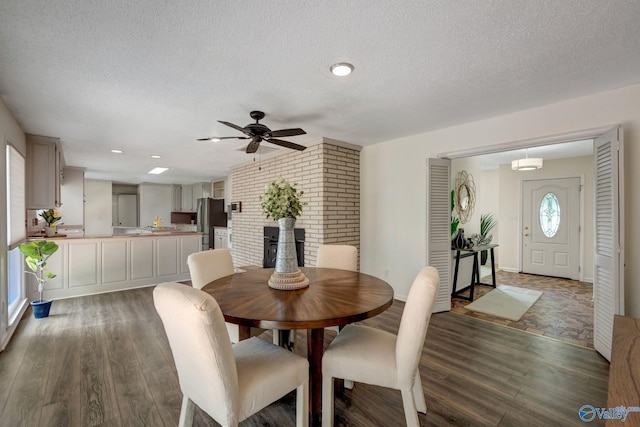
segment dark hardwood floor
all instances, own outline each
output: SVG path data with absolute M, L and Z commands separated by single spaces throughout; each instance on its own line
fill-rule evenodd
M 177 426 L 182 397 L 168 342 L 152 301 L 152 287 L 127 291 L 55 301 L 49 318 L 36 321 L 28 311 L 10 344 L 0 355 L 0 426 Z M 606 407 L 609 363 L 591 350 L 506 328 L 453 313 L 433 314 L 420 365 L 429 414 L 420 416 L 421 424 L 427 426 L 582 426 L 577 412 L 582 405 Z M 400 392 L 357 383 L 353 390 L 336 387 L 336 426 L 400 426 L 405 424 Z M 245 426 L 295 426 L 295 395 L 291 393 L 241 424 Z M 365 323 L 396 333 L 404 303 L 396 301 L 389 310 Z M 194 426 L 218 425 L 198 409 Z M 295 351 L 306 354 L 306 335 L 298 332 Z M 326 342 L 330 341 L 335 334 L 327 332 Z M 266 332 L 263 338 L 270 340 L 271 332 Z M 590 425 L 604 425 L 597 420 Z

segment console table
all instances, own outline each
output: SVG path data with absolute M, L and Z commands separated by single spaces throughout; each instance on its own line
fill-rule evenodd
M 474 290 L 476 285 L 482 285 L 496 288 L 496 281 L 494 255 L 494 248 L 500 246 L 497 244 L 484 245 L 474 246 L 473 248 L 455 249 L 456 253 L 455 267 L 454 272 L 452 292 L 451 296 L 464 300 L 473 301 L 474 295 Z M 471 281 L 469 287 L 470 291 L 468 296 L 461 296 L 460 293 L 466 291 L 466 287 L 460 290 L 457 290 L 457 282 L 460 259 L 467 257 L 473 257 L 473 267 Z M 479 254 L 484 250 L 488 250 L 490 254 L 492 278 L 492 284 L 480 283 L 480 269 Z

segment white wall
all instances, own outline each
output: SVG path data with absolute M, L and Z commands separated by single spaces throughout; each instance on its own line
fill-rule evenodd
M 640 182 L 640 169 L 632 165 L 640 160 L 640 84 L 625 88 L 570 100 L 546 106 L 364 147 L 361 153 L 361 271 L 386 279 L 393 286 L 398 297 L 406 296 L 414 277 L 426 261 L 426 159 L 440 153 L 523 140 L 610 125 L 620 124 L 624 127 L 625 153 L 625 179 L 626 257 L 625 280 L 626 314 L 640 318 L 640 264 L 630 262 L 640 256 L 640 225 L 632 219 L 640 217 L 640 199 L 633 190 L 632 182 Z
M 64 179 L 61 188 L 61 195 L 62 205 L 58 209 L 59 215 L 62 219 L 65 225 L 84 225 L 84 168 L 70 167 L 64 168 Z
M 173 189 L 172 185 L 166 184 L 157 184 L 143 183 L 138 186 L 139 219 L 138 223 L 140 227 L 152 226 L 156 216 L 161 216 L 161 226 L 168 226 L 171 222 L 171 212 L 173 204 Z
M 112 235 L 112 182 L 104 180 L 95 180 L 87 179 L 84 184 L 86 197 L 85 210 L 85 236 L 95 237 Z

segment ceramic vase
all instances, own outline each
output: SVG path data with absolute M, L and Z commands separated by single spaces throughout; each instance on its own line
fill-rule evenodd
M 275 271 L 279 273 L 292 273 L 298 270 L 294 231 L 296 219 L 292 217 L 286 217 L 278 220 L 279 228 L 279 233 L 276 260 Z
M 278 246 L 277 250 L 275 270 L 268 283 L 270 287 L 280 290 L 292 290 L 299 289 L 309 286 L 309 281 L 298 267 L 294 232 L 294 228 L 296 219 L 292 217 L 278 219 L 279 229 Z
M 458 232 L 452 241 L 452 245 L 453 249 L 464 249 L 466 246 L 467 241 L 466 240 L 464 234 L 464 229 L 459 227 Z

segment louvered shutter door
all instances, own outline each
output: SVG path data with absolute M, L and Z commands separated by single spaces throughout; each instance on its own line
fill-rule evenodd
M 624 314 L 623 271 L 621 261 L 623 257 L 623 199 L 622 140 L 622 130 L 616 127 L 594 140 L 595 190 L 594 200 L 595 238 L 594 277 L 594 348 L 609 361 L 611 357 L 614 314 Z
M 427 250 L 427 260 L 426 264 L 435 267 L 439 271 L 440 284 L 433 312 L 449 311 L 451 307 L 451 292 L 450 288 L 451 274 L 450 199 L 450 160 L 440 159 L 428 159 L 427 170 L 427 228 L 426 244 Z

